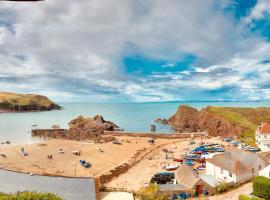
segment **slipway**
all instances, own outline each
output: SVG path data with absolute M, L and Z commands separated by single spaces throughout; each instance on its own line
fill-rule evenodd
M 19 191 L 29 191 L 44 192 L 48 192 L 56 194 L 66 200 L 96 200 L 95 187 L 95 180 L 91 178 L 73 178 L 63 177 L 41 176 L 37 175 L 31 176 L 28 174 L 19 173 L 5 170 L 0 170 L 0 192 L 9 193 L 13 193 Z

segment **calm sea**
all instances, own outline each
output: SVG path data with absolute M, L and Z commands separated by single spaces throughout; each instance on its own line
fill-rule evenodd
M 175 113 L 179 105 L 183 104 L 195 107 L 199 109 L 210 105 L 215 106 L 247 107 L 266 107 L 270 106 L 270 102 L 262 101 L 264 102 L 175 102 L 153 103 L 130 103 L 108 104 L 78 103 L 58 103 L 65 109 L 60 111 L 41 112 L 23 113 L 4 113 L 0 114 L 0 142 L 9 140 L 13 143 L 28 143 L 33 142 L 37 139 L 31 138 L 31 133 L 32 125 L 37 125 L 37 128 L 50 128 L 54 125 L 59 125 L 63 128 L 68 127 L 67 123 L 79 115 L 89 116 L 93 116 L 97 114 L 103 115 L 106 120 L 113 121 L 126 131 L 149 132 L 150 125 L 155 123 L 152 121 L 157 118 L 168 118 Z M 157 132 L 174 132 L 168 126 L 157 125 Z

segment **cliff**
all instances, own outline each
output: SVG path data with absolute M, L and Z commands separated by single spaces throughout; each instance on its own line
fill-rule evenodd
M 248 143 L 254 143 L 254 131 L 259 124 L 263 121 L 270 121 L 270 108 L 260 107 L 262 108 L 248 108 L 226 107 L 214 107 L 210 106 L 206 108 L 199 110 L 185 105 L 181 105 L 178 109 L 175 115 L 173 115 L 169 120 L 169 125 L 178 132 L 208 131 L 209 134 L 213 136 L 220 136 L 224 137 L 233 136 L 237 136 Z
M 32 94 L 24 94 L 26 95 L 20 94 L 10 93 L 4 92 L 0 92 L 0 112 L 19 112 L 40 111 L 47 111 L 52 110 L 61 109 L 61 107 L 49 99 L 45 96 L 38 95 Z

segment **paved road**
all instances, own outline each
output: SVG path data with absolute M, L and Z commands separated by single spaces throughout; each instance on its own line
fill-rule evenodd
M 216 195 L 209 198 L 209 200 L 238 200 L 239 195 L 242 194 L 248 195 L 248 194 L 252 193 L 253 189 L 252 187 L 252 183 L 248 183 L 236 189 L 225 193 L 220 195 Z
M 0 192 L 13 193 L 19 191 L 28 191 L 49 192 L 54 193 L 58 195 L 66 200 L 95 200 L 95 184 L 93 179 L 87 178 L 71 178 L 57 177 L 37 176 L 39 175 L 32 176 L 25 174 L 13 172 L 2 170 L 0 170 Z

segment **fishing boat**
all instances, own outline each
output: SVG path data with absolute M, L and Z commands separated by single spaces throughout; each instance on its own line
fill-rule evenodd
M 171 171 L 176 170 L 179 166 L 179 164 L 170 164 L 172 165 L 165 166 L 165 168 L 167 171 Z

